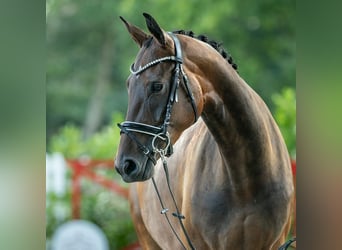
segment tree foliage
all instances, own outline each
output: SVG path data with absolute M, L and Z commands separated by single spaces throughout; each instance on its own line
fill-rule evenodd
M 290 88 L 284 88 L 281 93 L 277 93 L 271 96 L 275 106 L 274 116 L 278 124 L 288 149 L 290 155 L 292 159 L 296 159 L 296 98 L 294 90 Z

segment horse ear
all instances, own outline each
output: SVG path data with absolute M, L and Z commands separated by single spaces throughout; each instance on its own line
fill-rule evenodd
M 168 37 L 166 34 L 160 27 L 154 18 L 150 15 L 146 13 L 142 13 L 145 18 L 147 27 L 153 36 L 158 41 L 161 46 L 165 47 L 168 41 Z
M 133 25 L 128 22 L 121 16 L 120 17 L 120 18 L 124 23 L 128 31 L 131 35 L 134 41 L 141 47 L 142 47 L 143 42 L 149 38 L 150 36 L 143 31 L 137 27 Z

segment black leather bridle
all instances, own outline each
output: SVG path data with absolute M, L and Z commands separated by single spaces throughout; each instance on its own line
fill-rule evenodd
M 177 91 L 182 77 L 186 93 L 190 100 L 194 113 L 194 122 L 196 122 L 198 118 L 198 114 L 194 97 L 190 88 L 188 79 L 183 69 L 182 64 L 183 62 L 181 45 L 176 35 L 169 33 L 174 42 L 175 52 L 175 56 L 169 56 L 157 59 L 143 66 L 136 70 L 134 70 L 134 64 L 132 64 L 130 70 L 133 75 L 139 75 L 147 69 L 165 61 L 170 61 L 175 62 L 175 67 L 173 76 L 170 82 L 170 90 L 166 107 L 165 117 L 162 125 L 158 127 L 143 123 L 129 121 L 125 121 L 118 125 L 120 132 L 125 134 L 137 144 L 139 149 L 155 164 L 157 164 L 153 154 L 156 152 L 164 151 L 164 155 L 168 157 L 173 153 L 172 145 L 170 141 L 170 137 L 167 129 L 170 122 L 171 115 L 173 104 L 178 101 Z M 142 144 L 132 132 L 145 134 L 153 137 L 151 148 Z M 157 147 L 157 139 L 163 140 L 166 146 L 161 149 Z

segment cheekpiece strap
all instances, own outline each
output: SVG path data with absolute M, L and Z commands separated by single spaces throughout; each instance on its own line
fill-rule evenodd
M 176 35 L 171 32 L 168 32 L 168 33 L 172 38 L 174 42 L 176 56 L 175 57 L 175 61 L 181 64 L 183 63 L 182 52 L 181 46 L 179 41 Z

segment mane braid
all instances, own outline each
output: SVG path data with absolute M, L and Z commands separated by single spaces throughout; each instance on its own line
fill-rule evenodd
M 237 70 L 238 67 L 236 63 L 233 62 L 233 59 L 231 55 L 227 52 L 225 50 L 222 46 L 222 43 L 219 43 L 213 40 L 209 40 L 209 38 L 203 34 L 199 35 L 196 37 L 193 31 L 177 30 L 178 31 L 173 31 L 173 33 L 178 34 L 186 35 L 193 38 L 200 40 L 208 44 L 221 54 L 222 57 L 225 58 L 228 63 L 231 64 L 234 69 Z

